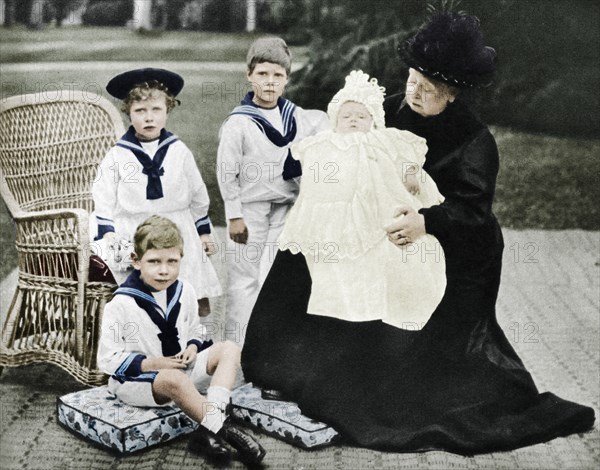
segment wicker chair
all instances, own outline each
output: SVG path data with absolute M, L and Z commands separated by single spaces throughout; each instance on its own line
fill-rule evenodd
M 106 381 L 106 376 L 97 370 L 96 357 L 100 324 L 103 308 L 116 286 L 106 282 L 89 282 L 89 215 L 93 208 L 91 185 L 96 175 L 97 164 L 125 130 L 119 113 L 109 101 L 95 94 L 68 90 L 59 92 L 31 94 L 11 97 L 0 103 L 0 192 L 15 222 L 19 272 L 17 288 L 3 326 L 0 354 L 0 366 L 15 366 L 40 362 L 50 362 L 62 367 L 82 383 L 95 386 Z

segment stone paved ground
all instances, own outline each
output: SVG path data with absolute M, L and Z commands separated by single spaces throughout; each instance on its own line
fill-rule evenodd
M 565 231 L 505 230 L 506 245 L 503 278 L 498 304 L 498 318 L 508 337 L 533 375 L 541 392 L 549 390 L 564 398 L 592 406 L 598 416 L 600 385 L 599 365 L 600 355 L 599 320 L 600 286 L 600 233 L 575 230 Z M 212 468 L 202 461 L 186 453 L 184 440 L 177 440 L 135 455 L 119 457 L 92 446 L 66 432 L 55 423 L 55 397 L 83 388 L 57 367 L 42 364 L 5 370 L 0 378 L 0 469 L 165 469 Z M 300 450 L 266 436 L 259 437 L 268 452 L 265 463 L 271 469 L 361 469 L 365 468 L 398 469 L 430 468 L 435 469 L 596 469 L 600 463 L 600 433 L 597 426 L 591 432 L 512 451 L 465 457 L 438 451 L 418 454 L 383 453 L 364 449 L 338 447 L 309 452 Z M 0 285 L 0 311 L 5 315 L 12 292 L 14 274 Z M 223 305 L 222 301 L 214 304 L 215 320 L 219 320 Z M 219 273 L 224 278 L 222 266 L 217 262 Z M 237 462 L 233 468 L 244 468 Z

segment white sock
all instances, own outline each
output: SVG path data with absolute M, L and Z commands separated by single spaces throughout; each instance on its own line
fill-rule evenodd
M 207 391 L 206 414 L 200 425 L 202 425 L 214 433 L 216 433 L 222 428 L 224 420 L 226 419 L 226 407 L 229 403 L 231 395 L 231 390 L 218 386 L 210 386 Z

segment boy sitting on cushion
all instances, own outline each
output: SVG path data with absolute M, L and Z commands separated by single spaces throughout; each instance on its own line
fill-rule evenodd
M 200 425 L 190 438 L 188 450 L 220 462 L 229 462 L 231 454 L 226 442 L 236 449 L 241 460 L 251 464 L 259 463 L 265 455 L 264 449 L 251 437 L 233 425 L 225 417 L 240 360 L 240 349 L 231 342 L 212 343 L 203 339 L 206 333 L 198 318 L 196 296 L 192 287 L 178 278 L 183 250 L 183 239 L 177 226 L 167 218 L 152 215 L 138 227 L 134 236 L 133 271 L 105 307 L 98 353 L 98 367 L 110 376 L 108 387 L 119 399 L 132 406 L 149 407 L 175 404 Z M 198 392 L 210 381 L 206 397 Z

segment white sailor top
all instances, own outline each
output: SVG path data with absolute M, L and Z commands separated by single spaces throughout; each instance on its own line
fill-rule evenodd
M 141 212 L 146 214 L 176 212 L 183 210 L 190 211 L 199 234 L 211 232 L 208 215 L 209 199 L 207 189 L 190 150 L 177 136 L 163 129 L 159 138 L 158 146 L 154 156 L 149 156 L 135 135 L 135 130 L 131 126 L 127 132 L 108 153 L 99 166 L 92 190 L 98 227 L 98 238 L 111 231 L 118 231 L 118 220 Z
M 213 341 L 205 341 L 206 329 L 200 322 L 197 312 L 197 298 L 192 287 L 180 279 L 167 289 L 167 306 L 165 311 L 155 299 L 150 290 L 141 280 L 139 271 L 135 269 L 116 292 L 112 300 L 106 304 L 103 315 L 97 359 L 99 369 L 119 382 L 130 381 L 154 381 L 157 371 L 141 373 L 141 362 L 147 357 L 173 356 L 194 343 L 200 351 L 210 346 Z
M 223 293 L 215 270 L 203 249 L 199 234 L 211 233 L 211 224 L 208 216 L 209 200 L 207 189 L 191 152 L 187 146 L 174 135 L 162 129 L 157 149 L 153 156 L 148 155 L 136 137 L 134 128 L 130 127 L 128 131 L 110 151 L 100 164 L 92 190 L 98 227 L 96 239 L 102 238 L 106 232 L 115 232 L 130 242 L 138 225 L 152 215 L 160 215 L 168 218 L 178 225 L 184 240 L 184 254 L 181 267 L 181 277 L 191 283 L 199 298 L 217 296 Z
M 283 133 L 274 127 L 266 115 L 252 101 L 253 94 L 251 91 L 243 100 L 241 106 L 236 107 L 223 124 L 219 133 L 219 144 L 217 156 L 217 172 L 219 186 L 224 202 L 227 219 L 242 217 L 242 203 L 260 202 L 293 203 L 298 195 L 298 181 L 292 178 L 287 180 L 283 177 L 284 165 L 288 156 L 290 144 L 329 128 L 329 122 L 326 114 L 318 110 L 305 110 L 282 98 L 278 100 L 283 126 Z

